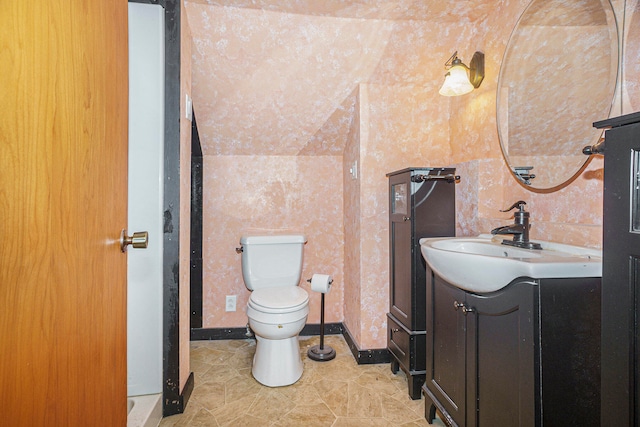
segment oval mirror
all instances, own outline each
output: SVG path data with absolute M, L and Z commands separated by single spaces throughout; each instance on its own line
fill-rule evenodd
M 618 64 L 618 45 L 617 26 L 610 0 L 533 0 L 525 10 L 513 30 L 504 55 L 498 80 L 497 105 L 498 133 L 504 157 L 512 173 L 521 184 L 534 191 L 546 192 L 558 189 L 575 178 L 590 159 L 581 152 L 583 147 L 597 143 L 603 131 L 592 128 L 592 123 L 609 117 L 615 92 Z
M 634 9 L 627 9 L 627 14 L 629 21 L 628 27 L 629 29 L 625 37 L 625 48 L 623 76 L 625 77 L 623 84 L 626 90 L 631 109 L 631 111 L 640 111 L 640 82 L 637 77 L 640 70 L 640 2 L 636 4 Z

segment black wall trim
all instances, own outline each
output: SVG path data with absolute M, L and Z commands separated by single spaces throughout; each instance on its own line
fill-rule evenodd
M 325 323 L 324 331 L 325 335 L 338 335 L 343 334 L 344 328 L 342 323 Z M 321 328 L 321 324 L 306 324 L 300 334 L 300 335 L 305 336 L 311 336 L 320 335 Z
M 388 351 L 386 348 L 378 349 L 360 350 L 354 340 L 347 327 L 343 325 L 344 329 L 343 335 L 352 353 L 358 364 L 376 364 L 389 363 L 391 359 Z
M 235 328 L 192 328 L 190 336 L 191 341 L 206 340 L 246 339 L 254 337 L 253 333 L 245 327 L 237 327 Z M 325 335 L 338 335 L 343 333 L 343 327 L 342 323 L 327 323 L 325 326 Z M 307 324 L 304 327 L 300 334 L 300 335 L 305 336 L 320 335 L 320 324 Z
M 387 348 L 379 349 L 359 350 L 348 330 L 343 323 L 327 323 L 325 326 L 325 335 L 338 335 L 342 334 L 358 364 L 378 364 L 389 363 L 391 359 Z M 240 328 L 203 328 L 191 329 L 191 341 L 204 340 L 244 339 L 253 338 L 253 333 L 247 334 L 247 328 L 242 327 Z M 304 336 L 320 335 L 320 324 L 307 324 L 299 335 Z
M 181 413 L 183 413 L 186 407 L 195 386 L 195 381 L 194 374 L 195 373 L 191 372 L 180 396 L 180 402 L 179 406 L 181 407 Z
M 191 267 L 190 276 L 190 328 L 202 328 L 203 296 L 202 243 L 203 227 L 203 158 L 197 125 L 195 114 L 192 111 L 192 128 L 191 171 L 191 216 L 190 220 L 191 234 L 190 263 Z
M 179 320 L 180 312 L 179 283 L 179 273 L 180 261 L 179 257 L 180 207 L 180 61 L 180 2 L 176 0 L 165 0 L 165 125 L 164 142 L 164 199 L 163 203 L 164 219 L 163 248 L 163 373 L 163 417 L 183 412 L 190 394 L 180 394 L 180 341 Z
M 252 338 L 253 334 L 247 331 L 247 328 L 191 328 L 190 339 L 191 341 L 208 340 L 217 340 L 240 339 Z

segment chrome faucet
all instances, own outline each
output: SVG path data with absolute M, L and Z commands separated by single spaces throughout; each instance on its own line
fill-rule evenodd
M 495 228 L 491 232 L 492 235 L 500 235 L 509 234 L 513 235 L 513 240 L 503 240 L 502 244 L 514 246 L 529 249 L 542 249 L 541 244 L 529 241 L 529 231 L 531 226 L 529 222 L 529 213 L 523 209 L 527 202 L 524 201 L 518 201 L 506 210 L 500 210 L 500 212 L 508 212 L 515 208 L 520 209 L 514 213 L 514 224 Z

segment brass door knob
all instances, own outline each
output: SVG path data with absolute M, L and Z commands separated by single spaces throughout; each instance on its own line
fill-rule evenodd
M 126 229 L 123 229 L 121 233 L 120 243 L 122 252 L 126 252 L 128 245 L 132 245 L 134 249 L 135 248 L 143 249 L 148 247 L 148 231 L 134 232 L 132 236 L 128 236 Z

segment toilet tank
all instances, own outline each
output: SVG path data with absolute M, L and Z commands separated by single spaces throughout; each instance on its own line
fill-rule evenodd
M 242 236 L 240 240 L 242 247 L 242 272 L 244 281 L 247 288 L 252 291 L 257 289 L 280 286 L 295 286 L 299 285 L 302 269 L 303 249 L 306 239 L 303 235 L 293 235 L 261 236 L 254 235 L 250 236 Z

